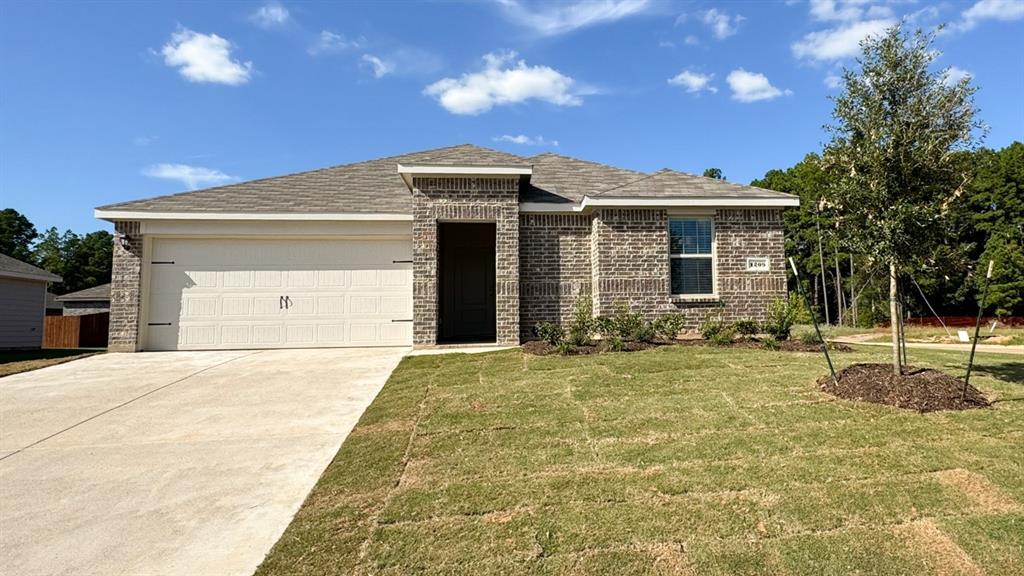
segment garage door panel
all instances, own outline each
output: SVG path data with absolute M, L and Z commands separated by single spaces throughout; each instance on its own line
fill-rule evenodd
M 147 336 L 147 349 L 271 348 L 276 347 L 411 345 L 411 324 L 403 321 L 411 318 L 412 299 L 411 240 L 309 240 L 169 239 L 155 238 L 152 249 L 153 260 L 168 263 L 151 265 L 148 300 L 149 323 L 172 323 L 168 326 L 151 326 Z M 287 297 L 287 307 L 282 307 L 282 297 Z

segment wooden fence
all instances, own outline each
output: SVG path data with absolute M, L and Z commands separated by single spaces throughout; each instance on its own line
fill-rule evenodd
M 109 312 L 78 316 L 45 316 L 43 348 L 99 348 L 107 346 L 109 322 Z

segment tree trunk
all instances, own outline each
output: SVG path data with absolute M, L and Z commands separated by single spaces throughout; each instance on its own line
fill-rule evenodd
M 834 265 L 835 263 L 837 306 L 837 322 L 840 327 L 844 324 L 845 296 L 842 286 L 838 252 L 834 250 Z
M 854 259 L 852 253 L 849 254 L 850 288 L 850 302 L 851 308 L 850 312 L 852 318 L 850 324 L 851 326 L 856 327 L 859 321 L 857 304 L 858 296 L 854 291 L 855 287 Z
M 892 358 L 894 374 L 898 376 L 902 373 L 900 346 L 899 323 L 899 310 L 897 298 L 897 274 L 895 262 L 890 263 L 890 288 L 889 292 L 890 306 L 890 321 L 892 341 Z
M 826 271 L 823 258 L 823 251 L 820 224 L 820 216 L 816 209 L 816 228 L 818 239 L 818 244 L 819 260 L 821 275 L 821 282 L 823 294 L 823 300 L 825 319 L 826 324 L 831 324 L 830 318 L 827 286 Z

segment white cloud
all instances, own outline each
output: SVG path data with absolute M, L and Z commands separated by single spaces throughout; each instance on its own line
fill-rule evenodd
M 580 0 L 575 2 L 542 4 L 532 11 L 520 0 L 497 0 L 507 17 L 514 22 L 531 29 L 542 35 L 548 36 L 566 33 L 585 27 L 616 21 L 642 12 L 648 8 L 649 4 L 648 0 Z
M 135 146 L 144 147 L 148 146 L 152 144 L 158 140 L 158 136 L 138 136 L 133 139 L 133 143 Z
M 705 90 L 713 93 L 717 93 L 717 88 L 710 85 L 713 75 L 707 75 L 687 70 L 685 70 L 668 80 L 669 85 L 681 86 L 689 93 L 697 93 Z
M 746 103 L 764 100 L 768 100 L 793 93 L 789 90 L 782 90 L 772 85 L 764 74 L 749 72 L 741 68 L 731 71 L 726 80 L 732 91 L 732 99 Z
M 573 89 L 575 80 L 548 66 L 529 66 L 522 60 L 515 61 L 516 53 L 511 51 L 502 53 L 490 53 L 484 56 L 484 68 L 478 72 L 464 74 L 458 78 L 444 78 L 426 87 L 424 93 L 437 99 L 444 108 L 455 114 L 475 115 L 485 112 L 497 105 L 515 104 L 532 99 L 542 100 L 560 106 L 574 106 L 582 104 L 581 98 Z
M 250 17 L 250 20 L 258 26 L 268 29 L 286 24 L 290 18 L 290 14 L 288 10 L 278 2 L 268 2 L 255 11 Z
M 834 74 L 830 74 L 825 77 L 824 82 L 825 86 L 830 89 L 838 89 L 842 84 L 842 77 L 838 75 Z
M 696 45 L 699 43 L 699 39 L 695 36 L 693 35 L 689 35 L 684 38 L 684 43 L 691 46 Z
M 944 71 L 944 82 L 947 86 L 951 86 L 955 85 L 963 79 L 973 77 L 972 73 L 967 70 L 953 66 L 951 66 Z
M 952 27 L 957 31 L 966 31 L 973 29 L 980 23 L 986 20 L 1013 21 L 1024 18 L 1024 3 L 1019 0 L 980 0 L 961 13 L 961 20 Z
M 179 181 L 192 191 L 200 187 L 222 184 L 237 180 L 237 178 L 226 174 L 218 170 L 202 167 L 179 164 L 160 163 L 142 169 L 142 174 L 148 177 Z
M 738 25 L 746 18 L 740 15 L 730 16 L 727 12 L 712 8 L 702 13 L 701 18 L 702 22 L 710 28 L 715 38 L 721 40 L 733 35 L 737 32 Z
M 328 30 L 322 30 L 319 34 L 314 42 L 307 50 L 309 54 L 314 56 L 322 54 L 342 52 L 351 49 L 359 48 L 360 42 L 353 40 L 349 40 L 344 36 Z
M 887 19 L 875 19 L 844 24 L 836 28 L 823 30 L 807 34 L 800 40 L 791 45 L 792 52 L 796 58 L 822 61 L 843 59 L 857 55 L 860 50 L 859 44 L 864 38 L 882 33 L 887 28 L 895 24 L 895 21 Z
M 496 142 L 504 142 L 528 146 L 547 146 L 558 147 L 560 143 L 556 140 L 547 140 L 542 136 L 531 137 L 523 134 L 517 135 L 500 135 L 491 139 Z
M 860 0 L 848 1 L 850 0 L 810 0 L 810 14 L 815 20 L 826 21 L 851 21 L 861 19 L 864 14 L 864 1 Z
M 179 73 L 189 81 L 217 83 L 231 85 L 240 85 L 249 81 L 253 67 L 251 62 L 240 62 L 231 58 L 231 42 L 215 34 L 202 34 L 183 28 L 172 34 L 170 41 L 161 49 L 166 65 L 179 68 Z
M 380 58 L 371 54 L 363 54 L 361 60 L 363 63 L 370 66 L 375 77 L 379 79 L 395 71 L 395 65 L 391 62 Z

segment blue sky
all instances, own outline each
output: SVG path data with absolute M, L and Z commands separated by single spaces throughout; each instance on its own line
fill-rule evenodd
M 991 131 L 985 144 L 996 148 L 1024 138 L 1024 0 L 978 0 L 938 3 L 903 1 L 676 2 L 633 0 L 549 3 L 507 0 L 490 2 L 232 3 L 2 3 L 0 12 L 0 205 L 25 212 L 40 230 L 53 226 L 85 232 L 106 226 L 92 218 L 92 208 L 102 204 L 311 169 L 433 147 L 469 142 L 527 155 L 547 150 L 644 171 L 667 167 L 698 173 L 710 166 L 720 167 L 731 181 L 748 182 L 770 169 L 788 167 L 825 142 L 821 126 L 830 120 L 833 77 L 852 62 L 858 39 L 902 19 L 924 27 L 950 23 L 936 44 L 954 75 L 969 73 L 980 88 L 976 101 Z

